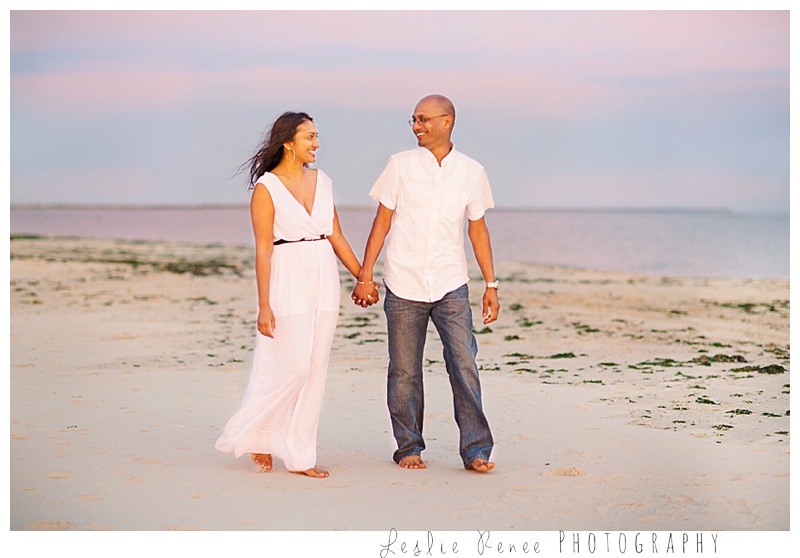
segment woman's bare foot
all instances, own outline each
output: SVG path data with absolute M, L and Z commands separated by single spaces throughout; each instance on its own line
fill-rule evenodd
M 315 467 L 302 471 L 291 471 L 292 473 L 300 475 L 305 475 L 314 478 L 326 478 L 330 475 L 328 471 L 317 467 Z
M 263 470 L 268 471 L 272 470 L 273 465 L 272 462 L 272 455 L 268 454 L 251 453 L 251 460 Z
M 467 469 L 475 470 L 474 471 L 483 473 L 491 471 L 496 465 L 492 462 L 487 461 L 481 458 L 476 458 L 467 467 Z
M 410 455 L 401 459 L 398 464 L 401 468 L 410 469 L 424 469 L 427 467 L 419 455 Z

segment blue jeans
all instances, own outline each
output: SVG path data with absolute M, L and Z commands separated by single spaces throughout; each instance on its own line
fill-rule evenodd
M 442 341 L 444 358 L 453 394 L 455 417 L 460 433 L 460 455 L 465 468 L 476 458 L 489 459 L 493 446 L 493 438 L 482 408 L 480 380 L 476 363 L 477 345 L 472 329 L 472 314 L 469 302 L 468 288 L 466 284 L 433 303 L 411 301 L 398 297 L 387 288 L 384 305 L 387 321 L 389 352 L 388 386 L 387 397 L 394 436 L 398 447 L 393 456 L 395 463 L 410 455 L 419 455 L 426 448 L 422 434 L 424 410 L 423 377 L 423 353 L 429 318 L 433 321 Z

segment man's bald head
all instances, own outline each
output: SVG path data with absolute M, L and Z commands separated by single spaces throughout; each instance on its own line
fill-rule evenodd
M 446 114 L 452 116 L 452 124 L 454 127 L 455 117 L 455 107 L 450 99 L 440 94 L 433 94 L 425 97 L 419 101 L 418 106 L 425 102 L 433 102 L 441 114 Z

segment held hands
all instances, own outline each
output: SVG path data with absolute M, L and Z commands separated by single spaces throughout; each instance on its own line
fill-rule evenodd
M 364 308 L 371 306 L 379 301 L 379 284 L 372 281 L 363 282 L 358 280 L 351 297 L 355 304 Z

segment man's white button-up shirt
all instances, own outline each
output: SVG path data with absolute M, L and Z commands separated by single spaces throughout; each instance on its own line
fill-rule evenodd
M 370 192 L 370 196 L 387 208 L 394 211 L 386 245 L 383 278 L 388 288 L 398 297 L 413 301 L 432 302 L 440 300 L 448 293 L 469 281 L 464 243 L 465 219 L 480 220 L 487 209 L 494 207 L 493 197 L 486 173 L 482 165 L 452 148 L 439 165 L 434 155 L 426 148 L 418 148 L 393 155 Z

